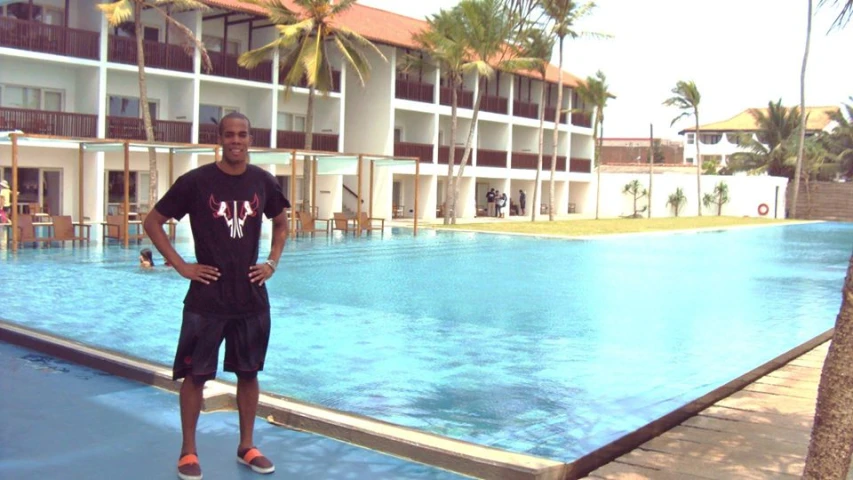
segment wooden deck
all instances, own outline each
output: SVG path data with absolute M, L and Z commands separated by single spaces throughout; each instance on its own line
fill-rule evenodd
M 818 384 L 829 341 L 814 349 L 729 396 L 660 436 L 590 473 L 587 479 L 618 479 L 622 480 L 647 479 L 799 479 L 803 469 L 814 416 Z

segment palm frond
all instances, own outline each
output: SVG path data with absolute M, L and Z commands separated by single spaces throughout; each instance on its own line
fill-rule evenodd
M 247 69 L 252 69 L 261 63 L 269 59 L 275 51 L 279 49 L 279 39 L 276 39 L 271 42 L 261 47 L 245 52 L 238 57 L 238 65 Z
M 190 45 L 185 48 L 187 55 L 192 55 L 193 50 L 199 50 L 202 62 L 202 68 L 206 73 L 210 73 L 213 69 L 212 62 L 208 54 L 207 49 L 203 42 L 186 26 L 178 21 L 159 5 L 150 5 L 149 7 L 160 15 L 168 25 L 172 26 L 185 37 Z M 187 7 L 196 2 L 189 0 L 182 0 L 182 6 Z M 159 0 L 159 3 L 164 3 L 166 0 Z
M 279 0 L 244 0 L 245 2 L 264 8 L 268 19 L 273 25 L 283 25 L 297 23 L 299 17 L 298 17 L 297 13 L 289 9 Z
M 96 5 L 97 8 L 102 11 L 106 19 L 110 26 L 115 27 L 119 26 L 133 19 L 133 0 L 121 0 L 116 2 L 100 4 Z
M 369 77 L 370 67 L 369 63 L 364 55 L 350 44 L 347 44 L 341 37 L 335 36 L 333 39 L 338 50 L 357 75 L 362 86 L 364 86 Z
M 169 11 L 173 13 L 193 10 L 206 11 L 210 10 L 210 6 L 195 0 L 153 0 L 153 4 L 150 0 L 145 4 L 161 7 L 168 7 Z

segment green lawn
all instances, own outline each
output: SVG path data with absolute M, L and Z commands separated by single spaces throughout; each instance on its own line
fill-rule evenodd
M 583 236 L 692 229 L 730 227 L 792 223 L 787 220 L 781 220 L 746 217 L 732 217 L 705 216 L 701 217 L 638 219 L 615 219 L 583 220 L 523 222 L 518 221 L 506 222 L 496 221 L 492 223 L 463 223 L 453 226 L 435 225 L 435 228 L 442 228 L 496 232 L 566 236 Z

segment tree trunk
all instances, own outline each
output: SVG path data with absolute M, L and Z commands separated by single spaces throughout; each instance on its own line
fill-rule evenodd
M 802 167 L 805 137 L 806 123 L 805 88 L 805 78 L 807 67 L 807 62 L 809 53 L 812 18 L 812 0 L 806 0 L 808 5 L 807 12 L 808 10 L 806 41 L 801 70 L 800 79 L 800 126 L 798 150 L 795 168 L 793 192 L 793 203 L 790 212 L 791 218 L 796 218 L 797 212 L 797 205 L 800 179 Z
M 539 194 L 539 188 L 541 179 L 542 165 L 544 153 L 544 132 L 545 110 L 545 93 L 546 77 L 543 73 L 542 80 L 542 87 L 540 90 L 540 102 L 538 140 L 538 150 L 537 167 L 534 187 L 532 199 L 533 208 L 530 208 L 531 214 L 531 221 L 535 223 L 537 212 L 537 208 L 535 208 Z
M 810 182 L 809 177 L 807 174 L 804 178 L 805 186 L 807 201 L 807 209 L 806 218 L 811 220 L 812 212 L 812 206 L 810 192 Z
M 842 301 L 840 311 L 837 317 L 832 341 L 822 370 L 811 438 L 802 479 L 809 480 L 845 479 L 849 469 L 853 447 L 853 360 L 853 300 L 853 258 L 851 256 L 842 293 Z
M 455 145 L 458 121 L 458 106 L 457 81 L 454 79 L 449 82 L 451 87 L 451 123 L 450 136 L 449 140 L 450 144 L 448 156 L 448 169 L 444 203 L 442 208 L 444 220 L 444 225 L 450 224 L 450 218 L 449 206 L 455 201 L 452 194 L 454 187 L 453 167 L 455 162 Z
M 307 105 L 305 128 L 305 150 L 313 150 L 313 141 L 314 107 L 316 95 L 316 88 L 310 84 Z M 310 156 L 305 156 L 303 160 L 302 199 L 302 212 L 311 212 L 311 186 L 312 174 Z M 295 197 L 295 191 L 290 194 Z
M 559 70 L 558 75 L 558 85 L 557 104 L 553 134 L 553 140 L 549 186 L 549 221 L 554 221 L 555 217 L 554 209 L 555 199 L 555 180 L 558 144 L 559 138 L 559 129 L 562 106 L 563 88 L 562 79 L 563 81 L 563 45 L 564 37 L 560 37 L 558 42 L 558 66 Z
M 144 42 L 144 37 L 143 26 L 141 18 L 143 4 L 139 1 L 134 1 L 134 31 L 136 39 L 138 75 L 139 91 L 140 91 L 139 102 L 142 115 L 144 129 L 147 142 L 154 142 L 155 138 L 150 110 L 148 104 L 147 87 L 145 71 Z M 158 179 L 157 156 L 154 148 L 148 148 L 149 166 L 149 209 L 151 209 L 158 199 Z
M 454 197 L 452 223 L 456 225 L 457 209 L 458 188 L 460 184 L 468 158 L 470 157 L 474 134 L 477 124 L 481 101 L 483 94 L 483 88 L 478 88 L 478 93 L 473 106 L 473 111 L 471 123 L 467 136 L 462 159 L 460 163 L 460 167 L 456 175 L 455 186 L 456 184 L 457 190 L 456 194 Z
M 594 160 L 597 166 L 596 179 L 597 186 L 596 193 L 596 219 L 599 219 L 600 191 L 601 193 L 601 161 L 600 157 L 603 135 L 603 111 L 596 113 L 601 116 L 597 118 L 598 132 L 598 138 L 597 143 L 594 137 Z
M 702 165 L 701 164 L 700 147 L 699 116 L 698 107 L 694 107 L 695 125 L 695 130 L 696 134 L 695 139 L 697 172 L 697 202 L 698 216 L 702 217 L 702 207 L 701 184 Z

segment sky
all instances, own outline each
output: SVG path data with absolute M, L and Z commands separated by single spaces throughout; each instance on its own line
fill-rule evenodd
M 749 108 L 766 107 L 769 101 L 781 100 L 787 106 L 799 105 L 800 85 L 799 80 L 805 43 L 808 0 L 596 0 L 597 6 L 588 17 L 577 23 L 577 31 L 611 35 L 608 39 L 583 38 L 565 41 L 563 69 L 583 78 L 601 70 L 606 76 L 610 91 L 617 96 L 605 108 L 604 137 L 648 137 L 651 123 L 656 137 L 679 139 L 678 131 L 694 124 L 692 117 L 669 126 L 680 111 L 662 104 L 678 80 L 694 80 L 700 92 L 700 125 L 725 120 Z M 853 69 L 849 61 L 853 47 L 853 21 L 846 29 L 827 33 L 837 10 L 828 5 L 818 9 L 818 0 L 814 0 L 814 16 L 806 82 L 806 104 L 812 106 L 839 105 L 853 96 Z M 358 0 L 363 4 L 422 19 L 427 15 L 456 4 L 457 0 Z M 551 62 L 557 65 L 556 53 Z

